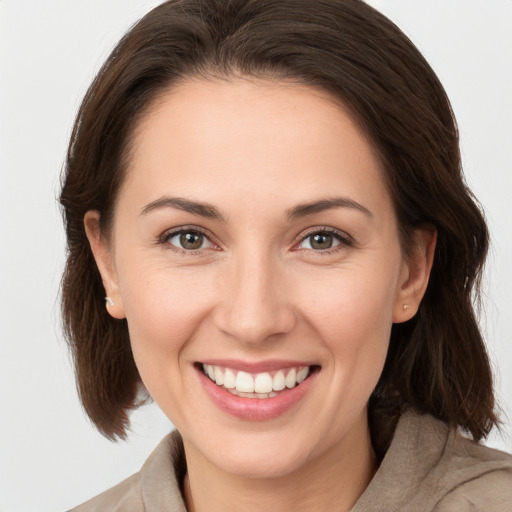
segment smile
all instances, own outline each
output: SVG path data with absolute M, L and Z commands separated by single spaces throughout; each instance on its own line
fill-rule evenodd
M 321 366 L 298 361 L 268 360 L 254 363 L 232 360 L 210 360 L 194 364 L 200 382 L 206 394 L 216 407 L 229 415 L 245 421 L 263 421 L 275 419 L 296 409 L 311 392 L 321 372 Z
M 292 389 L 304 381 L 309 375 L 311 371 L 311 366 L 303 366 L 287 368 L 272 371 L 253 374 L 224 367 L 208 364 L 202 364 L 203 373 L 208 376 L 211 381 L 230 392 L 231 394 L 245 398 L 253 398 L 264 399 L 277 397 L 280 392 L 286 389 Z

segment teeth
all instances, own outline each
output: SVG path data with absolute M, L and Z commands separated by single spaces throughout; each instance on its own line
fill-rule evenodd
M 293 388 L 295 386 L 296 382 L 296 371 L 295 369 L 291 369 L 288 373 L 285 379 L 285 381 L 286 387 L 291 388 Z
M 261 373 L 256 376 L 254 383 L 254 391 L 257 393 L 268 393 L 272 391 L 273 387 L 273 380 L 269 373 Z
M 271 398 L 278 395 L 276 392 L 281 391 L 287 388 L 291 389 L 305 380 L 310 372 L 310 366 L 279 370 L 273 376 L 268 372 L 259 373 L 254 375 L 241 371 L 237 372 L 228 368 L 223 368 L 218 366 L 205 364 L 202 371 L 214 382 L 219 386 L 223 386 L 233 394 L 247 398 Z
M 285 381 L 285 377 L 284 372 L 280 369 L 275 375 L 273 379 L 273 388 L 275 391 L 279 391 L 283 390 L 286 386 Z
M 229 392 L 234 395 L 239 396 L 246 398 L 257 398 L 261 399 L 270 398 L 277 396 L 277 393 L 273 392 L 267 393 L 249 393 L 239 392 L 235 389 L 228 389 Z
M 229 389 L 235 388 L 236 384 L 235 375 L 230 369 L 226 369 L 225 373 L 224 374 L 224 386 Z
M 217 385 L 222 385 L 224 382 L 224 375 L 221 369 L 220 368 L 216 366 L 214 369 L 215 381 Z
M 308 375 L 309 373 L 309 367 L 304 367 L 297 372 L 297 376 L 296 377 L 297 383 L 300 383 L 304 381 Z
M 235 386 L 237 391 L 241 392 L 250 393 L 254 393 L 254 380 L 252 376 L 248 373 L 241 371 L 236 376 Z

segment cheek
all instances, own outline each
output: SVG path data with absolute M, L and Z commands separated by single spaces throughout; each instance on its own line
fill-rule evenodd
M 380 324 L 391 324 L 393 310 L 397 292 L 397 280 L 392 272 L 382 272 L 366 268 L 359 272 L 343 269 L 333 273 L 317 284 L 313 292 L 310 286 L 303 294 L 305 298 L 303 302 L 311 315 L 320 319 L 326 324 L 339 325 L 342 332 L 351 326 L 357 327 L 357 331 L 371 330 Z
M 202 274 L 190 272 L 175 273 L 166 268 L 147 266 L 146 268 L 139 266 L 137 272 L 125 273 L 126 278 L 122 283 L 122 294 L 134 357 L 142 376 L 149 373 L 156 375 L 167 365 L 179 364 L 178 356 L 183 352 L 207 313 L 209 306 L 209 299 L 205 291 L 214 288 Z
M 320 335 L 321 340 L 331 354 L 337 367 L 342 367 L 344 373 L 363 375 L 369 373 L 380 372 L 386 356 L 392 323 L 394 302 L 396 298 L 397 282 L 396 274 L 381 268 L 373 268 L 367 266 L 361 271 L 342 269 L 325 278 L 323 286 L 316 286 L 316 292 L 304 292 L 302 303 L 304 316 Z

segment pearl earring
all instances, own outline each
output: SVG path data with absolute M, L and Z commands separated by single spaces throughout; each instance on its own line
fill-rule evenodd
M 405 311 L 412 306 L 409 306 L 411 305 L 406 304 L 404 304 L 402 309 Z

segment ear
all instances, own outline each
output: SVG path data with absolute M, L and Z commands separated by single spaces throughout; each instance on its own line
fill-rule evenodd
M 84 217 L 84 224 L 85 230 L 93 255 L 102 278 L 103 285 L 105 289 L 105 295 L 113 301 L 106 301 L 107 312 L 113 317 L 119 319 L 125 318 L 125 312 L 119 287 L 117 275 L 114 263 L 113 255 L 108 245 L 107 241 L 102 235 L 100 228 L 100 215 L 98 211 L 89 210 Z
M 393 323 L 399 323 L 404 322 L 412 318 L 416 313 L 427 288 L 433 262 L 437 236 L 437 230 L 431 225 L 415 229 L 414 236 L 414 246 L 410 258 L 404 265 L 404 269 L 402 273 L 400 286 L 393 311 Z

